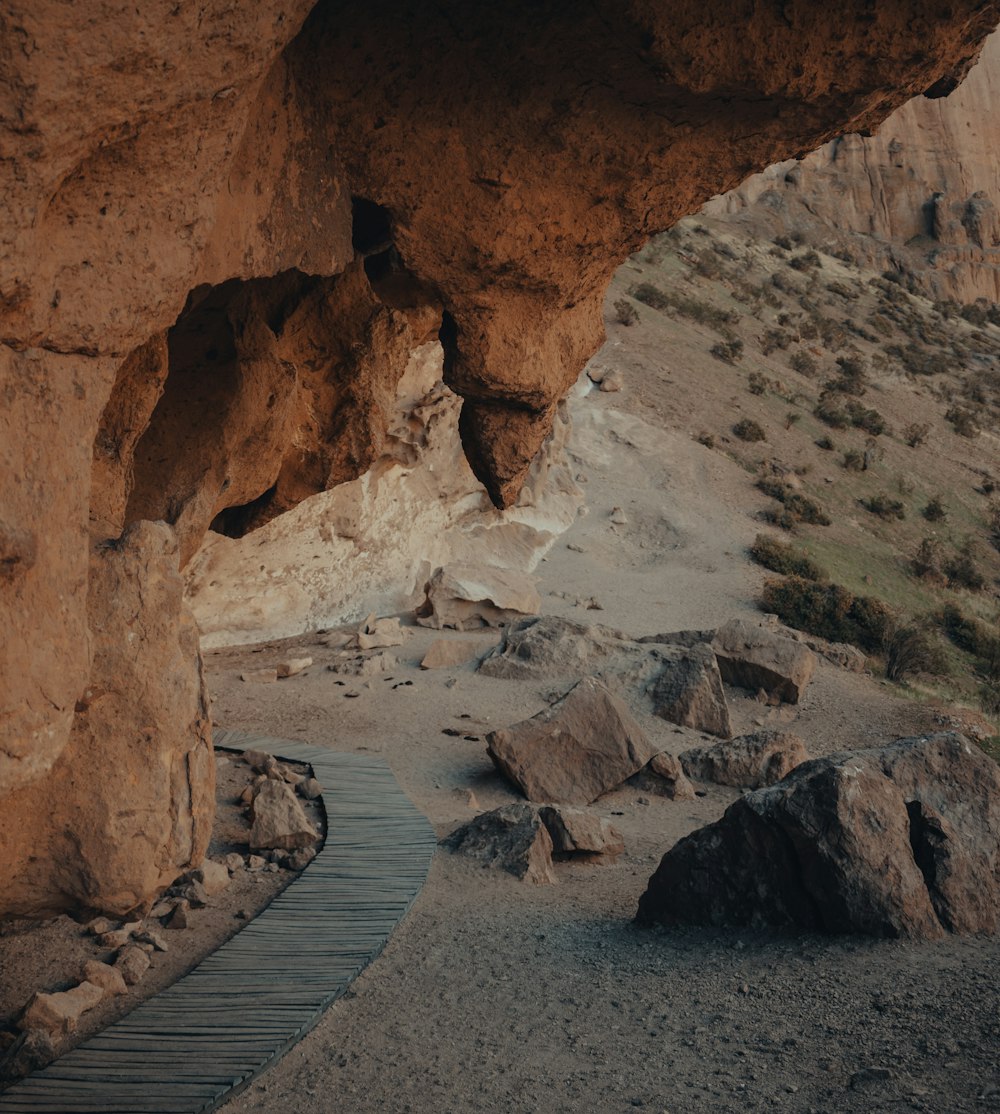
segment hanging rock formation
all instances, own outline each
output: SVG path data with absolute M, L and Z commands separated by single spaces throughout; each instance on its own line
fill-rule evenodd
M 251 5 L 6 0 L 0 7 L 0 130 L 3 146 L 0 276 L 0 798 L 5 825 L 37 830 L 35 882 L 2 887 L 0 912 L 37 912 L 91 903 L 111 908 L 149 896 L 169 870 L 195 862 L 208 837 L 210 772 L 196 789 L 207 730 L 196 649 L 174 591 L 175 577 L 211 525 L 232 536 L 251 530 L 310 495 L 361 475 L 381 451 L 397 384 L 413 348 L 439 337 L 446 381 L 464 400 L 459 428 L 469 462 L 497 506 L 512 504 L 551 425 L 556 404 L 602 338 L 600 306 L 611 271 L 648 237 L 774 160 L 805 152 L 841 132 L 868 130 L 911 96 L 955 84 L 1000 16 L 997 0 L 760 6 L 652 0 L 578 7 L 520 2 L 502 5 L 267 0 Z M 109 830 L 85 779 L 59 772 L 85 760 L 95 777 L 128 771 L 128 790 L 143 807 L 116 811 Z M 149 849 L 126 862 L 100 840 Z M 156 657 L 176 650 L 189 664 L 164 671 Z M 77 846 L 56 868 L 62 838 Z M 153 518 L 167 527 L 128 529 Z

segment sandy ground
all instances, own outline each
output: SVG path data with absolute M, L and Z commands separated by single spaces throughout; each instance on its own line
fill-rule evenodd
M 299 1047 L 223 1110 L 351 1114 L 655 1110 L 679 1114 L 721 1111 L 968 1111 L 1000 1108 L 1000 1023 L 996 986 L 1000 941 L 966 938 L 928 945 L 712 931 L 639 931 L 631 923 L 638 899 L 661 854 L 680 836 L 718 817 L 736 793 L 710 786 L 695 802 L 673 802 L 624 788 L 594 805 L 624 832 L 627 853 L 611 866 L 558 865 L 559 885 L 536 888 L 439 850 L 423 893 L 380 957 Z M 639 417 L 628 383 L 622 396 L 580 389 L 573 402 L 574 448 L 589 507 L 539 568 L 544 610 L 641 634 L 712 625 L 752 608 L 761 577 L 742 552 L 759 528 L 757 499 L 739 465 L 679 434 L 652 427 Z M 516 798 L 486 758 L 483 733 L 541 710 L 547 691 L 530 684 L 479 677 L 471 666 L 423 673 L 417 663 L 437 633 L 414 628 L 389 679 L 351 681 L 324 669 L 334 654 L 310 638 L 208 655 L 215 718 L 223 727 L 256 728 L 340 750 L 380 752 L 441 837 L 475 812 Z M 824 662 L 799 708 L 768 709 L 739 692 L 729 692 L 737 728 L 776 722 L 791 724 L 817 755 L 932 729 L 928 708 L 894 698 L 877 680 L 845 674 Z M 316 659 L 307 673 L 272 686 L 242 683 L 240 670 L 302 652 Z M 647 719 L 650 732 L 675 753 L 691 744 L 693 734 Z M 485 651 L 499 639 L 495 631 L 474 636 Z M 628 523 L 611 525 L 612 508 L 624 509 Z

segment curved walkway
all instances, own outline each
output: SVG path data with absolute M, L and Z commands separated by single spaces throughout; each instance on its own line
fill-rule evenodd
M 293 1047 L 381 950 L 418 893 L 426 877 L 436 840 L 428 821 L 411 805 L 383 760 L 243 732 L 216 731 L 215 746 L 240 751 L 249 747 L 269 751 L 279 758 L 309 763 L 322 785 L 328 835 L 316 859 L 260 915 L 183 978 L 56 1061 L 0 1095 L 2 1114 L 197 1114 L 215 1109 Z

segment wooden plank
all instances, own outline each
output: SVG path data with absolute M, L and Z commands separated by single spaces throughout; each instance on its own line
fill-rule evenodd
M 0 1094 L 1 1114 L 206 1114 L 274 1062 L 306 1034 L 363 968 L 380 954 L 393 928 L 408 910 L 424 882 L 437 841 L 433 829 L 406 798 L 387 765 L 376 756 L 353 754 L 236 730 L 216 732 L 216 747 L 233 750 L 262 749 L 280 758 L 307 763 L 325 787 L 321 797 L 327 816 L 327 839 L 313 863 L 253 921 L 177 983 L 46 1068 Z

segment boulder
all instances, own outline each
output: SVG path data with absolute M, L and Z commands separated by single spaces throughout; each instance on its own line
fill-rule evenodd
M 694 788 L 686 775 L 679 758 L 666 752 L 655 755 L 633 781 L 644 789 L 673 800 L 694 800 L 696 796 Z
M 225 890 L 230 885 L 230 873 L 227 865 L 206 858 L 200 867 L 193 872 L 192 876 L 193 880 L 201 884 L 207 896 L 212 896 Z
M 720 672 L 715 656 L 707 646 L 699 645 L 678 652 L 674 659 L 666 662 L 649 690 L 654 713 L 671 722 L 728 739 L 733 733 Z
M 252 820 L 249 842 L 251 849 L 278 848 L 286 850 L 296 850 L 316 841 L 320 836 L 308 819 L 293 789 L 283 782 L 268 780 L 262 786 L 251 804 Z
M 736 619 L 728 622 L 717 630 L 712 644 L 723 679 L 730 684 L 756 692 L 762 689 L 788 703 L 798 703 L 813 674 L 816 662 L 815 655 L 800 642 L 747 620 Z
M 624 852 L 624 841 L 622 835 L 607 819 L 581 809 L 548 805 L 539 809 L 540 818 L 548 831 L 556 854 L 576 855 L 583 854 L 587 855 L 616 857 Z
M 84 969 L 84 977 L 87 982 L 98 987 L 109 997 L 124 995 L 127 991 L 127 986 L 120 970 L 114 966 L 94 960 L 86 962 Z
M 431 644 L 420 663 L 421 669 L 453 668 L 463 665 L 477 656 L 480 651 L 480 645 L 473 640 L 463 639 L 438 639 Z
M 445 847 L 471 857 L 494 869 L 502 869 L 525 881 L 540 884 L 557 882 L 552 865 L 552 840 L 536 809 L 526 803 L 514 803 L 483 813 L 459 828 L 443 842 Z
M 530 801 L 587 804 L 620 785 L 644 766 L 656 752 L 623 703 L 594 678 L 585 678 L 562 699 L 529 720 L 487 734 L 488 752 L 498 769 L 520 789 Z
M 879 937 L 937 938 L 946 933 L 995 933 L 1000 925 L 1000 767 L 963 736 L 948 733 L 902 740 L 885 747 L 812 760 L 797 767 L 778 784 L 749 793 L 731 806 L 720 820 L 683 838 L 664 856 L 639 904 L 638 919 L 644 923 L 783 927 L 833 933 L 859 933 Z
M 490 677 L 514 680 L 550 680 L 583 676 L 594 672 L 610 659 L 626 655 L 636 646 L 623 632 L 599 625 L 590 625 L 552 616 L 523 619 L 511 625 L 504 633 L 503 641 L 481 662 L 478 672 Z
M 487 566 L 454 564 L 438 568 L 425 586 L 425 603 L 417 610 L 417 621 L 420 625 L 437 629 L 450 628 L 463 631 L 486 627 L 503 627 L 522 616 L 535 614 L 540 610 L 541 601 L 533 579 L 525 574 Z
M 347 643 L 363 651 L 393 647 L 402 645 L 408 633 L 402 628 L 398 617 L 377 618 L 373 612 L 363 621 L 355 635 Z
M 53 1037 L 65 1035 L 75 1030 L 81 1016 L 101 1002 L 104 996 L 104 989 L 86 980 L 69 990 L 52 994 L 36 993 L 26 1009 L 19 1023 L 20 1028 L 27 1030 L 43 1030 Z
M 695 747 L 679 755 L 684 771 L 689 777 L 722 785 L 744 788 L 757 789 L 774 784 L 809 757 L 802 739 L 795 734 L 778 730 L 763 730 L 707 747 Z

